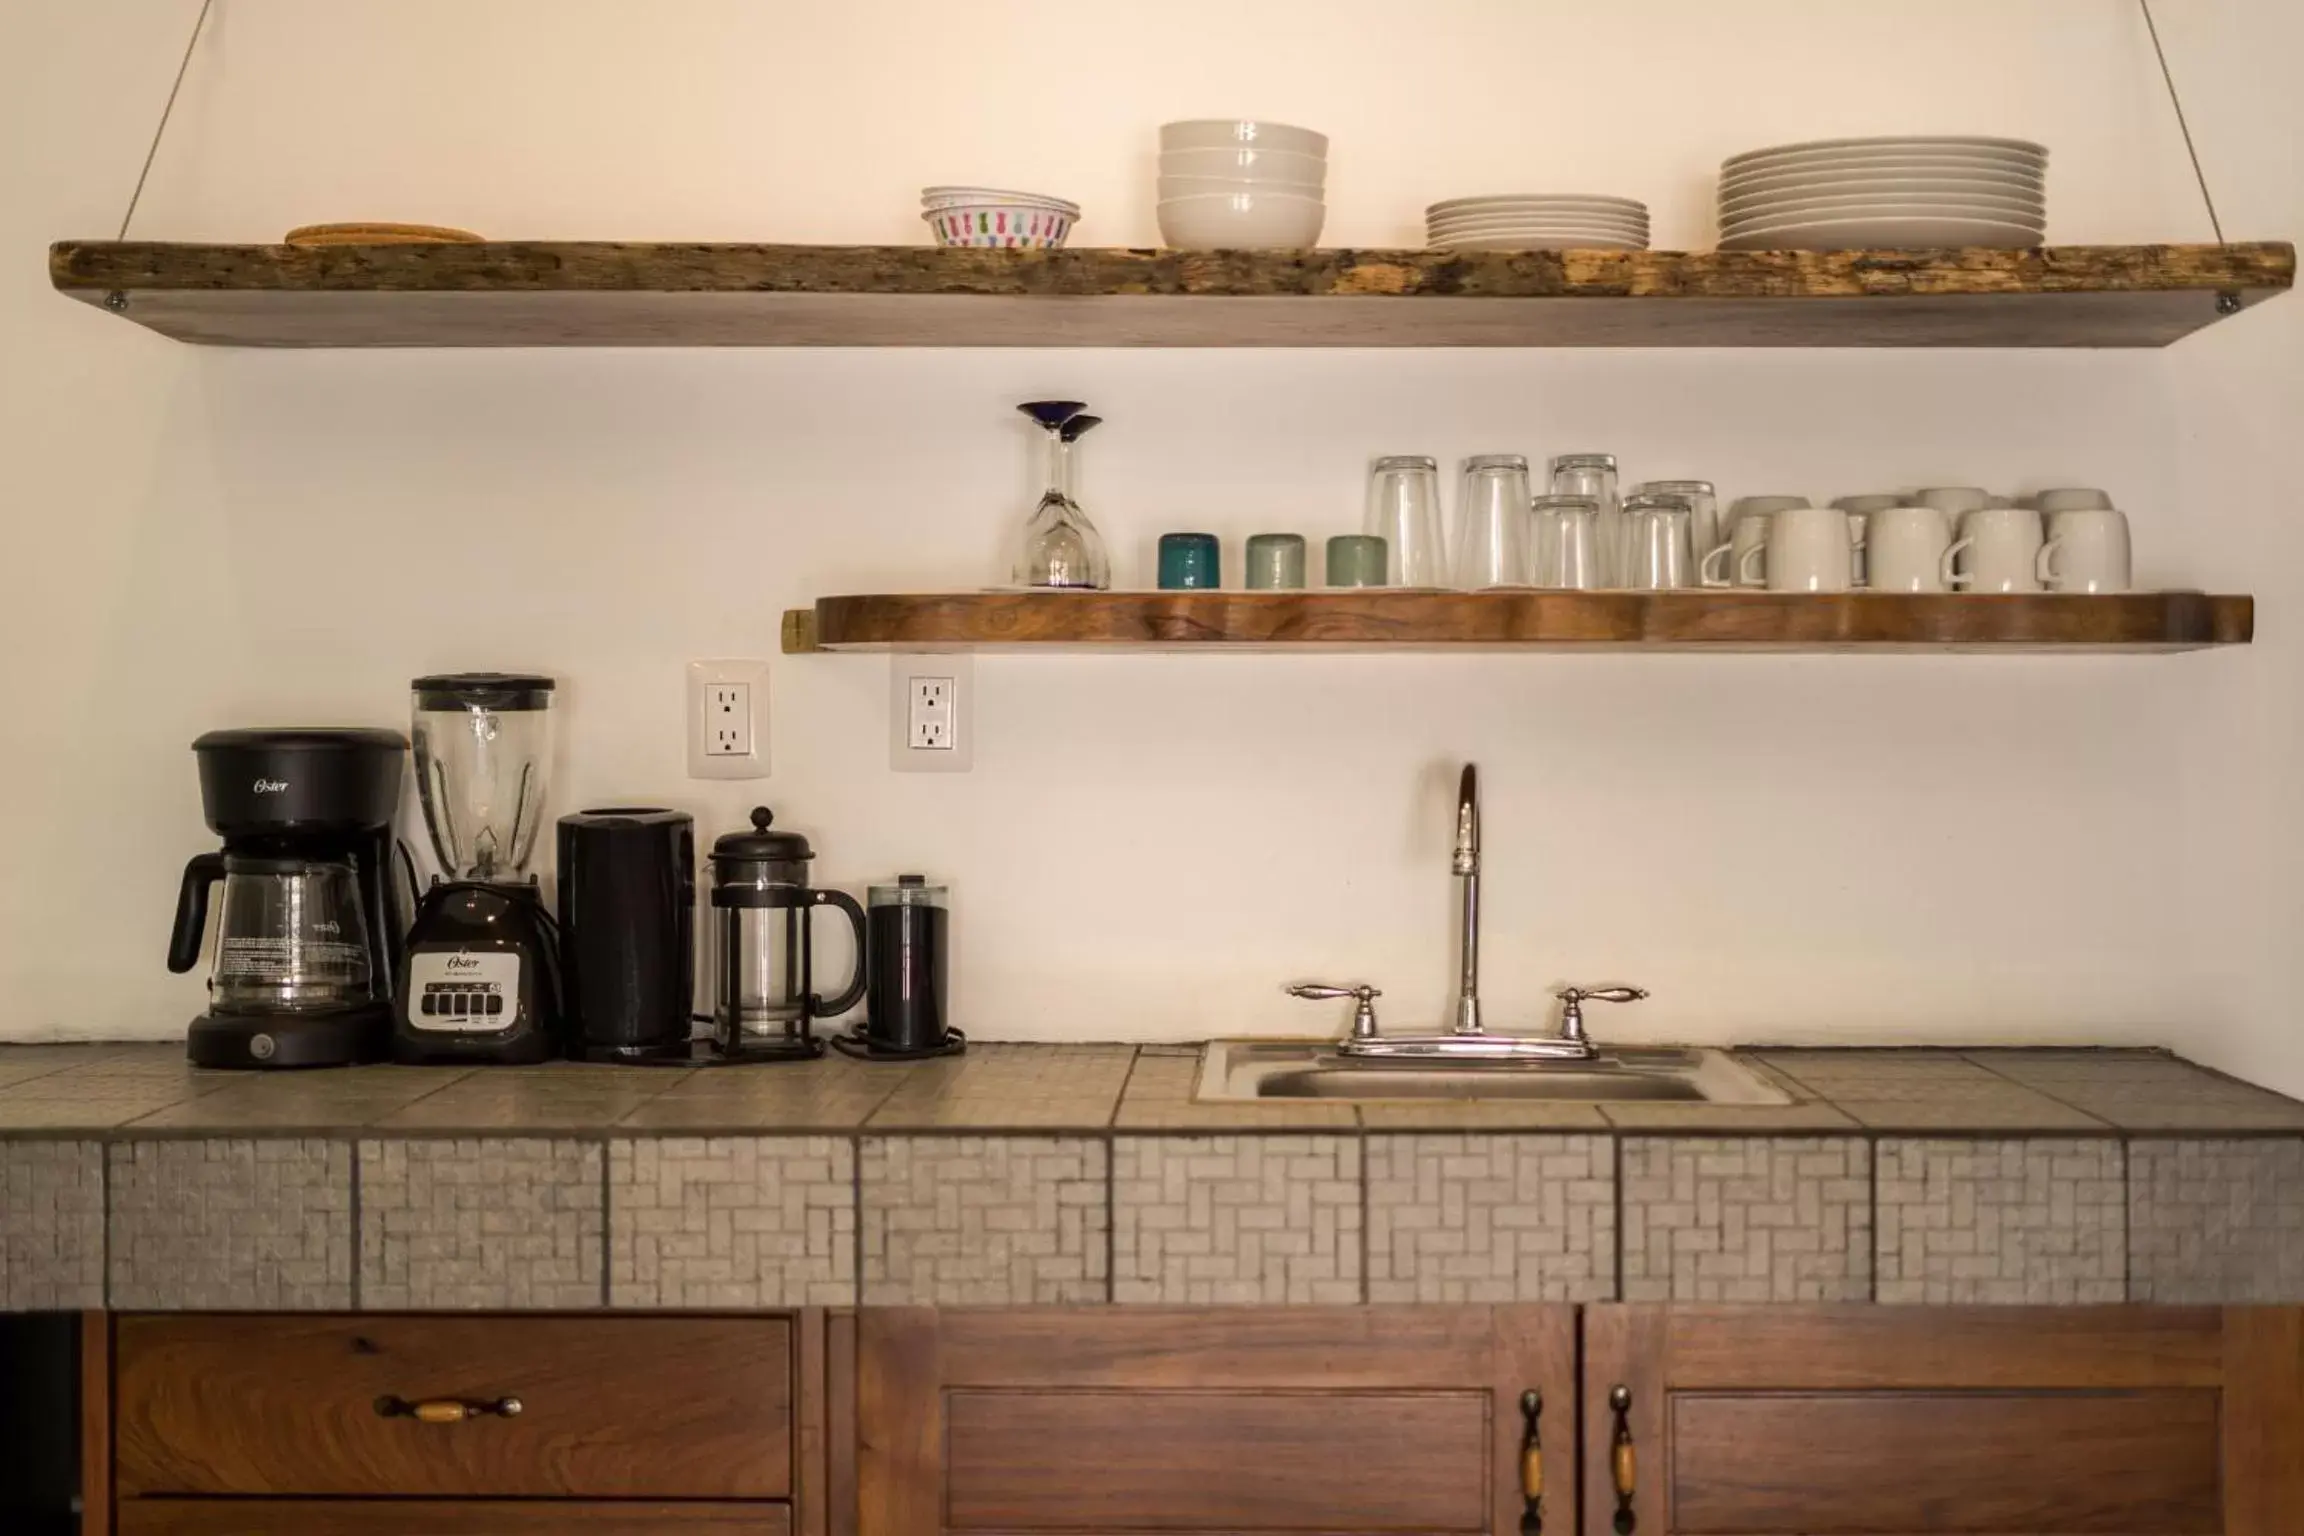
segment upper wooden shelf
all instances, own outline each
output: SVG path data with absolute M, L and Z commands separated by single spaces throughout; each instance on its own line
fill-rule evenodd
M 836 596 L 785 614 L 782 645 L 788 654 L 819 650 L 899 651 L 1083 649 L 1655 650 L 1782 651 L 1921 650 L 2170 651 L 2249 643 L 2253 629 L 2253 598 L 2176 592 L 2111 595 L 1793 594 L 1714 590 L 1664 593 L 1527 591 L 1467 593 L 1372 589 L 1359 591 L 1023 592 Z
M 50 250 L 55 288 L 184 342 L 258 346 L 1054 346 L 2159 347 L 2293 285 L 2294 247 L 2284 244 L 1802 253 L 1559 252 L 1458 254 L 1420 250 L 1193 253 L 1107 249 L 1018 252 L 913 247 L 579 243 L 294 247 L 64 241 Z

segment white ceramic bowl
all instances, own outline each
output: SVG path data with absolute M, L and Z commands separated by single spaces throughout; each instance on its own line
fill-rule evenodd
M 1157 179 L 1158 198 L 1163 201 L 1194 195 L 1225 195 L 1263 191 L 1320 199 L 1323 191 L 1321 184 L 1263 179 L 1181 176 L 1163 175 Z
M 1236 146 L 1222 148 L 1169 150 L 1159 155 L 1159 170 L 1161 175 L 1234 178 L 1319 183 L 1325 180 L 1326 162 L 1323 156 L 1249 146 Z
M 1044 207 L 1067 213 L 1076 219 L 1081 210 L 1077 203 L 1043 194 L 1003 189 L 959 186 L 934 186 L 922 189 L 921 199 L 924 210 L 963 206 L 1016 205 Z
M 1160 201 L 1156 211 L 1164 242 L 1169 248 L 1192 250 L 1233 249 L 1305 249 L 1316 245 L 1326 211 L 1321 199 L 1281 193 L 1261 192 L 1194 196 Z
M 941 245 L 949 247 L 1036 249 L 1055 249 L 1061 247 L 1074 222 L 1074 215 L 1056 209 L 1005 203 L 996 203 L 925 210 L 922 215 Z
M 1161 150 L 1264 148 L 1324 158 L 1328 148 L 1327 136 L 1311 130 L 1280 123 L 1258 120 L 1183 120 L 1162 125 L 1159 132 Z

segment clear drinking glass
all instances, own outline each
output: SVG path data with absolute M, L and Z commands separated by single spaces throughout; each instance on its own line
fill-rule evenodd
M 1624 504 L 1626 529 L 1625 562 L 1618 585 L 1634 590 L 1673 590 L 1698 586 L 1696 557 L 1691 532 L 1692 510 L 1688 501 L 1676 495 L 1636 494 Z
M 1713 482 L 1698 480 L 1660 480 L 1645 483 L 1637 489 L 1641 494 L 1676 496 L 1688 501 L 1691 513 L 1690 532 L 1695 558 L 1699 561 L 1726 538 Z
M 1619 496 L 1617 465 L 1614 455 L 1602 453 L 1580 453 L 1557 456 L 1550 463 L 1551 494 L 1589 499 L 1595 504 L 1601 587 L 1621 585 L 1624 559 L 1624 528 Z
M 1013 577 L 1016 586 L 1104 591 L 1110 587 L 1110 564 L 1103 540 L 1076 500 L 1073 445 L 1102 418 L 1082 414 L 1082 402 L 1038 401 L 1017 407 L 1041 426 L 1046 436 L 1044 490 L 1026 526 Z
M 1454 579 L 1454 586 L 1467 590 L 1527 585 L 1528 579 L 1529 467 L 1525 457 L 1517 454 L 1478 455 L 1464 461 L 1460 494 L 1460 524 Z
M 1365 532 L 1387 540 L 1387 586 L 1435 589 L 1446 585 L 1449 573 L 1444 553 L 1436 459 L 1420 454 L 1377 457 L 1370 470 Z
M 1535 587 L 1557 590 L 1594 590 L 1604 585 L 1599 560 L 1598 505 L 1592 498 L 1549 495 L 1535 498 L 1532 507 L 1533 537 L 1533 578 Z

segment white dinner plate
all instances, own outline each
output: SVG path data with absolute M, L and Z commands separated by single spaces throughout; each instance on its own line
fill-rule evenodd
M 1507 224 L 1534 225 L 1553 223 L 1615 228 L 1631 231 L 1645 231 L 1649 226 L 1647 220 L 1616 217 L 1604 214 L 1565 210 L 1551 213 L 1507 213 L 1466 215 L 1427 220 L 1427 228 L 1456 228 L 1468 226 Z
M 1884 217 L 1843 219 L 1788 225 L 1738 234 L 1721 240 L 1721 250 L 1840 250 L 1969 247 L 2021 249 L 2041 244 L 2039 233 L 2025 226 L 1973 219 Z
M 1428 248 L 1464 252 L 1554 251 L 1568 250 L 1642 251 L 1648 248 L 1645 242 L 1594 237 L 1483 237 L 1460 238 L 1430 242 Z
M 1816 223 L 1891 220 L 1938 220 L 1998 224 L 2027 232 L 2032 238 L 2026 243 L 2039 243 L 2046 230 L 2045 219 L 1952 205 L 1932 205 L 1924 203 L 1878 204 L 1862 206 L 1810 209 L 1722 224 L 1719 233 L 1724 240 Z
M 1571 194 L 1506 194 L 1447 199 L 1428 205 L 1427 216 L 1466 211 L 1479 207 L 1586 206 L 1611 209 L 1645 216 L 1647 209 L 1645 204 L 1636 200 L 1601 195 Z
M 1898 159 L 1874 161 L 1825 161 L 1786 170 L 1748 170 L 1740 175 L 1722 175 L 1722 191 L 1764 191 L 1770 187 L 1797 187 L 1805 182 L 1847 182 L 1852 179 L 1885 182 L 1901 177 L 1927 177 L 1954 182 L 1991 182 L 2009 187 L 2047 187 L 2047 172 L 1964 159 Z
M 1612 227 L 1574 225 L 1553 223 L 1540 225 L 1504 225 L 1427 230 L 1427 241 L 1472 238 L 1604 239 L 1646 243 L 1649 232 Z
M 1722 211 L 1717 219 L 1723 229 L 1754 225 L 1777 225 L 1885 212 L 1898 215 L 1906 210 L 2035 226 L 2045 224 L 2044 208 L 1957 197 L 1909 197 L 1877 196 L 1816 200 L 1759 206 L 1735 211 Z
M 1728 157 L 1723 163 L 1723 169 L 1739 168 L 1758 163 L 1823 156 L 1893 153 L 1936 153 L 1946 151 L 2030 162 L 2045 162 L 2050 152 L 2045 145 L 2021 139 L 1958 135 L 1898 135 L 1819 140 L 1764 147 Z
M 1761 207 L 1846 198 L 1867 197 L 1891 199 L 1914 198 L 2004 204 L 2033 209 L 2045 208 L 2045 193 L 2016 186 L 1918 178 L 1828 181 L 1721 196 L 1717 207 L 1726 215 Z

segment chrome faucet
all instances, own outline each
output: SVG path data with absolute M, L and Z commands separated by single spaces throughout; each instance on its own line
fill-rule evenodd
M 1394 1059 L 1450 1059 L 1472 1061 L 1590 1060 L 1600 1053 L 1585 1031 L 1581 1005 L 1588 1002 L 1624 1003 L 1647 998 L 1647 991 L 1631 986 L 1567 987 L 1554 993 L 1562 1004 L 1561 1028 L 1551 1035 L 1490 1035 L 1484 1027 L 1479 992 L 1480 815 L 1477 766 L 1467 763 L 1460 776 L 1450 868 L 1459 885 L 1459 981 L 1448 1032 L 1423 1035 L 1385 1035 L 1377 1028 L 1373 1000 L 1382 994 L 1367 985 L 1308 983 L 1286 987 L 1288 994 L 1310 1000 L 1351 998 L 1356 1004 L 1350 1033 L 1336 1048 L 1342 1055 Z

